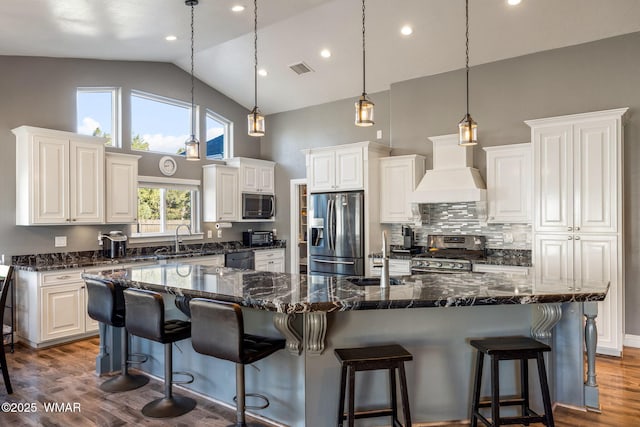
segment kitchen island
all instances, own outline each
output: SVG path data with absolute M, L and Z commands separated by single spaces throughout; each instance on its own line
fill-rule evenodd
M 578 407 L 597 406 L 597 387 L 592 366 L 585 377 L 583 365 L 584 325 L 583 315 L 587 317 L 587 346 L 595 348 L 595 302 L 604 299 L 609 283 L 541 282 L 534 276 L 472 273 L 415 275 L 397 278 L 399 284 L 386 287 L 357 285 L 343 277 L 294 275 L 182 264 L 167 264 L 125 269 L 112 269 L 94 274 L 85 273 L 83 277 L 111 281 L 120 285 L 164 292 L 168 301 L 203 297 L 235 302 L 245 307 L 246 326 L 251 333 L 277 335 L 278 331 L 287 338 L 287 349 L 257 363 L 257 369 L 247 369 L 247 391 L 268 394 L 272 404 L 258 415 L 292 426 L 335 426 L 339 388 L 339 365 L 333 354 L 334 348 L 394 343 L 400 343 L 413 354 L 414 360 L 406 365 L 412 415 L 415 424 L 437 421 L 467 419 L 472 378 L 473 352 L 467 343 L 469 338 L 505 335 L 530 335 L 551 344 L 553 351 L 547 361 L 553 400 L 558 403 Z M 233 364 L 196 354 L 186 340 L 175 354 L 174 369 L 191 371 L 197 379 L 189 388 L 227 404 L 232 404 L 234 373 Z M 360 376 L 356 404 L 368 406 L 387 402 L 386 375 L 376 372 Z M 133 350 L 153 355 L 141 368 L 160 377 L 162 373 L 162 346 L 133 337 Z M 101 357 L 118 359 L 116 330 L 102 327 Z M 512 369 L 503 369 L 505 384 L 500 387 L 506 394 L 514 390 Z M 168 304 L 178 316 L 182 313 Z

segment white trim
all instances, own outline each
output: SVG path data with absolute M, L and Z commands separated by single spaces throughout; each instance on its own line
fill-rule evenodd
M 640 335 L 637 335 L 625 334 L 624 339 L 624 346 L 636 348 L 640 348 Z
M 299 273 L 298 267 L 300 259 L 299 254 L 298 239 L 299 217 L 298 215 L 299 209 L 298 187 L 301 185 L 307 185 L 307 179 L 290 179 L 290 240 L 291 244 L 290 259 L 290 272 L 295 274 Z
M 200 180 L 191 179 L 175 178 L 164 177 L 150 176 L 138 176 L 138 183 L 144 182 L 145 183 L 170 184 L 174 185 L 195 186 L 200 186 L 201 182 Z
M 134 241 L 137 243 L 154 243 L 172 241 L 172 243 L 175 239 L 175 233 L 158 233 L 153 235 L 149 234 L 145 235 L 141 235 L 136 233 L 129 234 L 129 240 Z M 198 240 L 204 240 L 204 233 L 200 232 L 189 234 L 179 233 L 180 239 L 184 241 L 187 240 L 191 241 Z

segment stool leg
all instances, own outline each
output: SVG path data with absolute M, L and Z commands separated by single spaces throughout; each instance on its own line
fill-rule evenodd
M 149 378 L 144 375 L 137 375 L 129 374 L 127 361 L 129 353 L 129 335 L 125 328 L 121 328 L 121 373 L 117 376 L 100 384 L 100 389 L 106 392 L 121 392 L 136 389 L 145 385 L 149 382 Z
M 392 426 L 396 427 L 399 423 L 397 415 L 397 402 L 396 381 L 396 377 L 395 372 L 396 366 L 388 369 L 389 373 L 390 398 L 391 402 L 392 418 Z
M 341 370 L 341 376 L 340 395 L 338 409 L 337 426 L 342 427 L 344 418 L 344 404 L 346 385 L 347 370 L 347 366 L 343 362 Z
M 12 386 L 10 380 L 7 362 L 6 363 L 6 358 L 4 348 L 4 344 L 0 342 L 0 345 L 3 346 L 0 350 L 0 370 L 1 368 L 7 394 L 12 394 L 13 392 Z
M 349 386 L 348 396 L 348 416 L 347 414 L 348 427 L 354 427 L 355 423 L 355 395 L 354 397 L 355 391 L 355 370 L 352 365 L 349 370 L 349 383 L 348 388 Z
M 245 373 L 243 364 L 236 363 L 236 403 L 237 401 L 236 410 L 236 427 L 246 427 L 245 414 Z
M 479 410 L 479 404 L 481 388 L 484 355 L 481 351 L 477 351 L 476 356 L 476 373 L 474 383 L 473 393 L 472 400 L 472 409 L 471 420 L 470 427 L 477 427 L 478 421 L 477 413 Z
M 406 375 L 403 362 L 399 362 L 400 383 L 402 400 L 404 417 L 405 427 L 411 427 L 412 424 L 410 412 L 409 402 L 407 386 Z
M 528 416 L 530 412 L 529 392 L 528 369 L 528 359 L 523 358 L 520 360 L 521 370 L 520 368 L 521 378 L 521 396 L 523 400 L 522 406 L 522 416 Z M 527 426 L 530 424 L 528 422 L 524 422 L 524 425 Z
M 537 355 L 537 360 L 538 370 L 545 414 L 546 422 L 545 424 L 549 427 L 555 427 L 553 416 L 547 379 L 544 358 L 543 353 L 539 352 Z
M 496 356 L 491 356 L 491 395 L 492 426 L 496 427 L 500 426 L 500 410 L 499 401 L 500 397 L 499 384 L 499 360 Z

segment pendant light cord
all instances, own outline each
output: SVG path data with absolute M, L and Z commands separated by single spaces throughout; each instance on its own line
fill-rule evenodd
M 362 65 L 363 73 L 363 95 L 367 94 L 366 93 L 366 76 L 365 72 L 366 68 L 365 59 L 365 7 L 365 0 L 362 0 L 362 57 L 363 67 Z
M 466 73 L 466 93 L 467 97 L 466 102 L 466 110 L 467 116 L 469 113 L 469 0 L 466 0 L 466 5 L 465 9 L 466 17 L 466 61 L 465 65 Z
M 258 40 L 257 33 L 257 0 L 254 0 L 254 109 L 257 109 L 257 68 L 258 64 L 257 47 L 257 38 Z
M 192 120 L 191 127 L 192 135 L 196 136 L 195 135 L 195 114 L 194 91 L 194 5 L 192 2 L 191 7 L 191 122 Z

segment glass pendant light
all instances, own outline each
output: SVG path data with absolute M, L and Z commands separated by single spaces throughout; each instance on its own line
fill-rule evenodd
M 362 0 L 362 53 L 363 85 L 363 91 L 357 102 L 355 104 L 355 125 L 365 127 L 374 125 L 374 103 L 367 97 L 366 88 L 366 75 L 365 52 L 365 0 Z
M 477 145 L 477 123 L 474 121 L 469 113 L 469 17 L 468 6 L 469 0 L 465 0 L 466 8 L 465 6 L 466 16 L 466 63 L 465 67 L 466 73 L 466 114 L 463 119 L 459 123 L 459 145 L 464 146 Z
M 196 110 L 194 100 L 194 6 L 198 5 L 198 0 L 185 0 L 185 5 L 190 6 L 191 10 L 191 86 L 191 135 L 185 142 L 185 155 L 187 160 L 200 160 L 200 143 L 195 134 Z
M 257 52 L 257 0 L 254 0 L 254 106 L 248 116 L 248 135 L 256 137 L 264 136 L 265 132 L 265 118 L 260 112 L 257 105 L 257 76 L 258 74 L 257 69 L 258 65 Z

